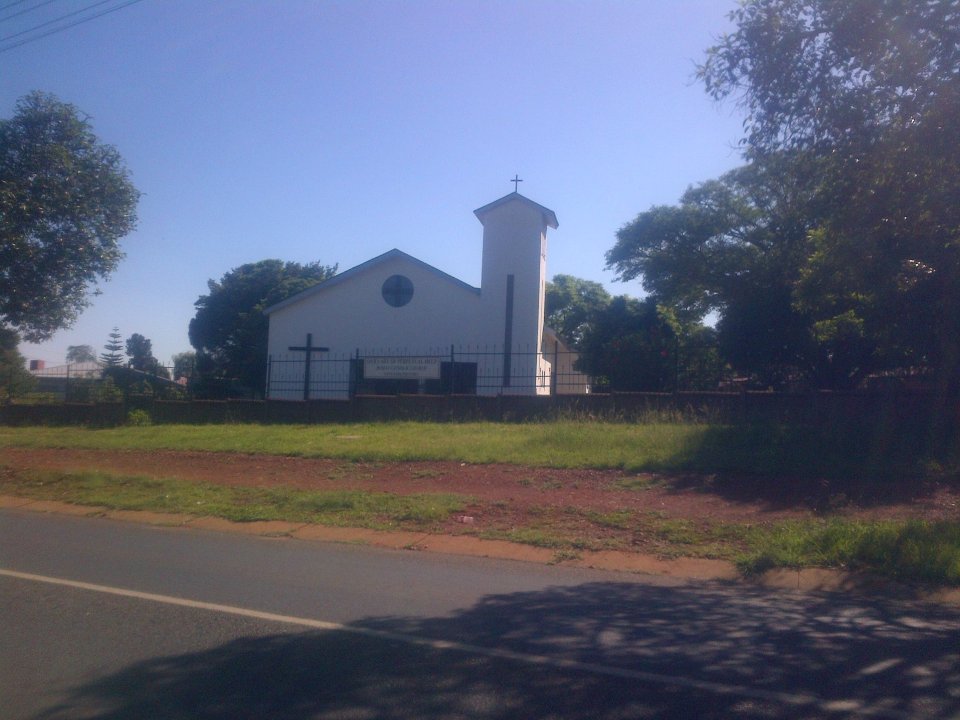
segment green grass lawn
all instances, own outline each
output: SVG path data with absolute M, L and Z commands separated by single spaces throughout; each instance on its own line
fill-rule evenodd
M 878 445 L 867 428 L 798 428 L 775 425 L 737 426 L 690 423 L 633 423 L 558 421 L 520 424 L 486 423 L 431 423 L 413 422 L 317 425 L 162 425 L 100 429 L 65 427 L 0 428 L 0 447 L 45 447 L 123 450 L 188 450 L 332 458 L 362 461 L 448 460 L 475 463 L 501 462 L 521 465 L 572 468 L 616 468 L 632 472 L 659 471 L 733 472 L 768 475 L 838 478 L 919 471 L 928 463 L 911 437 Z
M 344 490 L 318 492 L 283 488 L 233 487 L 171 479 L 122 475 L 98 472 L 13 471 L 0 465 L 0 490 L 19 496 L 123 510 L 141 510 L 218 517 L 240 522 L 279 520 L 337 526 L 382 529 L 411 529 L 427 531 L 466 505 L 471 498 L 454 494 L 436 493 L 401 495 L 379 492 Z
M 954 451 L 927 454 L 921 438 L 875 433 L 867 426 L 836 428 L 799 428 L 775 425 L 733 426 L 699 423 L 625 423 L 582 421 L 561 421 L 525 424 L 463 423 L 442 424 L 411 422 L 338 425 L 164 425 L 94 429 L 71 427 L 0 428 L 0 471 L 3 447 L 81 448 L 107 450 L 179 450 L 272 454 L 375 462 L 433 460 L 579 468 L 611 468 L 631 471 L 741 473 L 772 478 L 825 478 L 882 484 L 893 478 L 956 474 Z M 834 518 L 770 525 L 700 524 L 629 512 L 589 513 L 575 509 L 531 518 L 527 527 L 486 529 L 487 536 L 550 547 L 562 553 L 605 547 L 629 547 L 622 539 L 599 542 L 582 532 L 584 518 L 596 528 L 598 537 L 611 537 L 610 529 L 653 536 L 662 554 L 715 557 L 736 561 L 746 573 L 774 567 L 828 566 L 866 569 L 909 580 L 960 585 L 960 522 L 863 522 Z M 0 477 L 0 492 L 109 507 L 213 515 L 235 520 L 277 519 L 347 526 L 430 530 L 466 505 L 470 498 L 454 495 L 397 496 L 362 492 L 310 493 L 285 489 L 228 488 L 177 481 L 95 474 L 32 474 L 7 470 Z

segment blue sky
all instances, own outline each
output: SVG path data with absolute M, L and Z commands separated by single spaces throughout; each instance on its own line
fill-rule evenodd
M 119 149 L 142 196 L 138 229 L 122 241 L 126 257 L 76 324 L 40 346 L 22 345 L 26 357 L 62 363 L 68 345 L 90 344 L 100 353 L 112 327 L 150 337 L 159 360 L 190 348 L 186 328 L 207 282 L 244 263 L 270 258 L 350 267 L 396 247 L 473 285 L 479 285 L 481 227 L 471 211 L 512 191 L 509 179 L 519 172 L 521 193 L 557 212 L 560 228 L 551 233 L 547 274 L 566 273 L 604 283 L 613 294 L 643 295 L 639 283 L 617 283 L 603 261 L 618 229 L 654 204 L 675 203 L 686 187 L 738 166 L 742 116 L 733 105 L 717 106 L 694 80 L 694 67 L 714 38 L 728 29 L 733 0 L 635 0 L 631 2 L 380 2 L 145 0 L 86 23 L 0 54 L 0 116 L 9 117 L 18 98 L 35 89 L 53 93 L 89 115 L 97 136 Z M 41 0 L 14 5 L 1 1 L 0 39 L 87 6 L 97 0 L 59 0 L 15 18 L 3 19 Z

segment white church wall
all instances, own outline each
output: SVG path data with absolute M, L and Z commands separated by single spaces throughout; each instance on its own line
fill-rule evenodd
M 552 359 L 543 354 L 547 227 L 557 228 L 554 212 L 514 193 L 475 211 L 483 227 L 482 290 L 471 287 L 395 249 L 270 309 L 269 353 L 272 359 L 270 398 L 303 399 L 305 352 L 290 351 L 290 347 L 303 347 L 310 332 L 313 346 L 330 348 L 328 353 L 311 353 L 311 397 L 346 397 L 351 387 L 350 359 L 359 351 L 362 357 L 428 355 L 448 359 L 453 345 L 457 362 L 476 366 L 477 394 L 548 394 L 551 390 Z M 414 289 L 409 301 L 396 308 L 384 299 L 384 281 L 397 274 L 408 279 Z M 323 390 L 314 382 L 323 378 Z M 508 302 L 513 306 L 508 318 Z
M 304 297 L 297 302 L 271 312 L 268 351 L 271 358 L 303 361 L 305 352 L 290 352 L 289 347 L 304 347 L 307 333 L 311 333 L 313 345 L 329 348 L 329 353 L 315 354 L 311 369 L 324 370 L 324 358 L 345 359 L 360 349 L 364 354 L 404 355 L 448 354 L 451 344 L 461 346 L 476 345 L 481 337 L 475 318 L 479 315 L 480 297 L 478 292 L 401 255 L 377 263 L 350 276 L 348 281 L 328 283 L 327 287 Z M 392 307 L 383 297 L 383 283 L 396 274 L 409 279 L 414 287 L 410 301 L 400 307 Z M 302 400 L 302 365 L 275 363 L 271 369 L 274 379 L 283 378 L 282 373 L 299 374 L 301 384 L 283 382 L 283 391 L 271 392 L 271 396 Z M 344 396 L 349 385 L 348 365 L 328 363 L 327 369 L 345 376 L 328 376 L 326 384 L 334 388 L 328 396 Z

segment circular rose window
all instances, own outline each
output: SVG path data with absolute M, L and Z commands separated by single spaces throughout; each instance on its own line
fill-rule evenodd
M 382 295 L 385 301 L 390 305 L 394 307 L 401 307 L 409 303 L 413 296 L 414 292 L 414 287 L 412 281 L 408 278 L 402 275 L 392 275 L 382 284 Z

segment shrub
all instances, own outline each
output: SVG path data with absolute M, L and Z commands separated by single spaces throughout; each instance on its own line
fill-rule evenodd
M 151 416 L 146 410 L 138 409 L 130 411 L 127 416 L 127 424 L 133 426 L 147 426 L 152 424 Z

